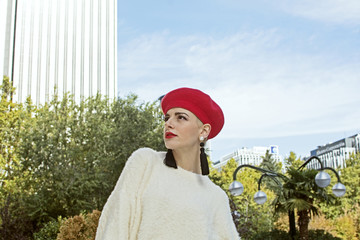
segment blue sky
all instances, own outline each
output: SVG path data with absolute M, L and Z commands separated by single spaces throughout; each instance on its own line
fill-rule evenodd
M 280 154 L 287 156 L 292 151 L 303 157 L 318 146 L 360 133 L 360 0 L 301 0 L 264 0 L 260 1 L 218 0 L 184 0 L 130 1 L 118 0 L 118 90 L 121 98 L 133 92 L 139 96 L 140 101 L 154 101 L 160 96 L 173 89 L 186 86 L 200 89 L 211 95 L 223 109 L 226 121 L 223 131 L 212 142 L 212 160 L 216 161 L 222 156 L 243 147 L 278 145 Z

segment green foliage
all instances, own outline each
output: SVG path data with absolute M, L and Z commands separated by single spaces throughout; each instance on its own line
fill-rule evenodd
M 309 240 L 339 240 L 342 238 L 339 238 L 331 234 L 326 232 L 323 230 L 310 230 L 309 233 Z
M 359 239 L 356 237 L 359 237 L 359 234 L 357 234 L 357 231 L 354 220 L 349 214 L 345 214 L 341 216 L 334 221 L 335 222 L 334 227 L 335 225 L 337 235 L 342 239 L 347 240 Z
M 23 182 L 29 177 L 28 172 L 24 171 L 23 174 L 18 174 L 19 169 L 21 169 L 21 163 L 20 158 L 17 153 L 17 150 L 21 141 L 20 132 L 24 128 L 25 116 L 26 115 L 22 105 L 12 101 L 12 97 L 15 91 L 8 78 L 4 76 L 2 84 L 0 87 L 1 96 L 0 109 L 0 209 L 1 215 L 0 224 L 0 239 L 27 239 L 31 234 L 33 230 L 33 225 L 30 219 L 27 215 L 27 210 L 22 200 L 24 196 Z
M 318 171 L 310 169 L 299 170 L 292 167 L 289 167 L 287 171 L 289 178 L 283 185 L 283 190 L 286 201 L 284 204 L 285 210 L 294 210 L 296 209 L 300 211 L 308 209 L 314 214 L 318 214 L 318 207 L 313 203 L 317 200 L 322 201 L 329 202 L 335 198 L 328 195 L 324 189 L 317 186 L 315 182 L 315 177 Z
M 18 150 L 22 165 L 22 172 L 31 171 L 31 177 L 24 182 L 26 188 L 31 190 L 26 198 L 26 202 L 30 216 L 40 222 L 46 222 L 59 216 L 73 216 L 84 210 L 102 209 L 118 178 L 127 159 L 133 151 L 140 147 L 147 146 L 159 150 L 162 143 L 162 133 L 159 127 L 160 123 L 159 110 L 157 104 L 137 104 L 135 96 L 130 96 L 126 99 L 120 99 L 111 103 L 108 99 L 98 96 L 83 100 L 80 104 L 76 104 L 70 96 L 64 96 L 60 101 L 56 96 L 53 100 L 34 112 L 32 121 L 28 121 L 28 125 L 21 133 L 21 140 Z
M 249 239 L 254 240 L 298 240 L 302 239 L 298 236 L 294 237 L 296 238 L 292 239 L 287 232 L 275 229 L 269 232 L 261 232 Z M 341 240 L 341 238 L 339 238 L 328 233 L 322 230 L 310 230 L 309 233 L 309 240 Z
M 95 240 L 96 231 L 101 212 L 95 209 L 92 213 L 85 214 L 81 214 L 67 219 L 63 221 L 61 225 L 59 234 L 57 236 L 56 240 Z
M 360 211 L 358 211 L 359 187 L 357 179 L 360 175 L 359 167 L 360 159 L 359 155 L 353 155 L 347 163 L 347 168 L 341 170 L 341 174 L 342 182 L 347 186 L 347 193 L 344 198 L 340 198 L 336 199 L 331 192 L 331 188 L 322 189 L 315 184 L 315 177 L 318 171 L 307 169 L 298 169 L 304 162 L 298 157 L 292 151 L 286 161 L 286 175 L 279 174 L 282 187 L 280 187 L 275 184 L 266 184 L 266 187 L 274 192 L 268 190 L 262 185 L 261 189 L 267 193 L 269 199 L 264 205 L 259 206 L 254 203 L 252 197 L 257 190 L 257 182 L 260 177 L 260 174 L 251 169 L 242 170 L 238 173 L 237 178 L 244 186 L 244 192 L 241 196 L 235 197 L 229 196 L 234 219 L 240 234 L 243 239 L 290 239 L 289 233 L 275 229 L 279 227 L 274 224 L 275 220 L 273 216 L 275 212 L 277 217 L 282 213 L 288 214 L 293 211 L 298 217 L 298 226 L 299 232 L 295 239 L 358 239 L 359 235 Z M 233 181 L 232 177 L 237 165 L 233 159 L 219 172 L 213 169 L 210 174 L 210 179 L 227 191 L 229 184 Z M 326 214 L 333 217 L 332 219 L 322 218 L 322 223 L 312 224 L 312 229 L 308 230 L 311 217 L 316 216 L 322 212 L 330 213 L 335 208 L 338 213 L 335 215 Z M 271 171 L 280 172 L 272 163 L 270 154 L 263 156 L 263 164 L 260 166 Z M 288 219 L 280 229 L 286 230 L 289 226 Z M 332 183 L 336 183 L 336 176 L 331 172 L 328 173 L 332 176 Z M 295 218 L 293 218 L 293 225 L 295 231 Z M 275 209 L 270 203 L 272 198 Z
M 346 162 L 346 168 L 339 170 L 341 175 L 341 179 L 342 183 L 346 186 L 346 192 L 345 196 L 339 199 L 343 205 L 348 206 L 350 207 L 360 203 L 360 183 L 359 185 L 360 179 L 360 153 L 356 153 L 358 154 L 352 154 L 348 160 Z
M 32 104 L 30 98 L 23 104 L 14 103 L 11 98 L 15 90 L 11 86 L 8 78 L 4 78 L 1 88 L 0 123 L 0 239 L 30 239 L 35 230 L 34 238 L 38 240 L 45 239 L 55 239 L 61 222 L 63 229 L 62 239 L 93 239 L 95 233 L 84 233 L 96 228 L 98 218 L 79 213 L 96 209 L 102 209 L 118 178 L 126 161 L 132 152 L 140 147 L 150 147 L 157 150 L 165 150 L 162 138 L 162 115 L 158 103 L 138 103 L 137 97 L 133 95 L 113 101 L 99 95 L 83 100 L 78 104 L 74 102 L 72 96 L 65 96 L 60 100 L 55 96 L 52 101 L 37 107 Z M 348 190 L 344 197 L 336 199 L 335 204 L 324 204 L 333 201 L 330 187 L 325 190 L 318 188 L 314 182 L 316 171 L 296 169 L 303 163 L 292 151 L 286 161 L 287 179 L 283 178 L 283 188 L 278 188 L 269 178 L 265 178 L 261 188 L 268 195 L 268 201 L 263 205 L 257 205 L 253 200 L 253 196 L 257 190 L 257 182 L 261 175 L 253 169 L 245 169 L 238 173 L 237 180 L 243 183 L 245 190 L 241 196 L 233 197 L 229 195 L 233 217 L 239 232 L 243 239 L 286 239 L 287 233 L 274 230 L 275 213 L 295 210 L 303 227 L 308 225 L 311 216 L 320 212 L 319 207 L 333 227 L 331 233 L 342 239 L 360 239 L 360 186 L 360 154 L 352 155 L 347 162 L 347 167 L 341 170 L 341 180 Z M 233 174 L 238 165 L 233 159 L 219 172 L 211 168 L 210 179 L 228 193 L 228 188 L 233 179 Z M 261 167 L 278 172 L 280 167 L 272 160 L 272 155 L 266 152 Z M 338 239 L 322 231 L 309 231 L 309 239 Z M 65 217 L 74 216 L 66 224 L 58 219 L 59 216 Z M 329 172 L 332 177 L 332 185 L 337 181 L 333 173 Z
M 326 218 L 330 219 L 334 221 L 337 226 L 337 230 L 342 237 L 343 237 L 349 234 L 340 232 L 354 232 L 350 229 L 352 225 L 355 227 L 356 235 L 356 239 L 360 238 L 360 184 L 359 186 L 360 178 L 360 153 L 356 154 L 352 154 L 346 162 L 346 168 L 338 169 L 341 179 L 342 183 L 346 186 L 346 194 L 340 198 L 336 198 L 335 204 L 331 205 L 321 204 L 321 210 L 323 214 L 325 214 Z M 330 173 L 332 179 L 331 186 L 335 184 L 337 180 L 334 174 Z M 344 218 L 344 224 L 336 220 Z M 348 224 L 350 220 L 350 217 L 353 224 Z M 332 194 L 330 189 L 328 189 L 329 194 Z
M 291 167 L 290 166 L 296 169 L 300 167 L 303 163 L 303 161 L 299 158 L 298 158 L 294 152 L 290 152 L 290 153 L 289 157 L 285 158 L 285 164 L 287 167 Z
M 220 172 L 213 168 L 212 169 L 211 161 L 209 166 L 210 168 L 210 172 L 209 177 L 216 185 L 220 186 L 223 190 L 227 191 L 229 186 L 233 180 L 233 174 L 236 168 L 237 168 L 237 164 L 235 160 L 231 158 L 221 170 Z
M 288 240 L 286 239 L 292 240 L 287 232 L 275 229 L 271 231 L 269 231 L 259 232 L 259 233 L 248 239 L 255 240 L 265 240 L 263 239 L 270 240 L 280 240 L 278 239 L 284 240 Z
M 272 157 L 272 154 L 269 153 L 269 150 L 267 150 L 264 156 L 261 157 L 263 161 L 262 162 L 259 167 L 270 171 L 277 172 L 281 171 L 281 163 L 277 163 Z
M 318 187 L 315 183 L 315 177 L 318 172 L 316 170 L 308 169 L 299 169 L 303 162 L 299 159 L 297 159 L 295 153 L 291 152 L 289 158 L 286 159 L 287 178 L 283 178 L 284 182 L 282 186 L 281 192 L 274 201 L 276 213 L 288 213 L 290 225 L 290 232 L 295 233 L 295 213 L 297 213 L 298 219 L 299 233 L 301 238 L 306 239 L 308 238 L 308 226 L 312 215 L 319 215 L 319 203 L 321 202 L 330 203 L 334 201 L 334 197 L 328 194 L 325 189 Z
M 150 147 L 156 150 L 165 150 L 162 138 L 162 116 L 158 102 L 150 103 L 138 103 L 137 97 L 133 95 L 113 101 L 99 95 L 83 100 L 78 104 L 74 102 L 72 96 L 65 95 L 61 100 L 55 96 L 52 101 L 38 107 L 33 106 L 30 99 L 23 105 L 12 103 L 10 95 L 13 90 L 10 86 L 8 79 L 4 79 L 1 90 L 0 119 L 0 207 L 7 211 L 0 221 L 2 225 L 2 231 L 16 231 L 13 227 L 22 220 L 29 222 L 32 227 L 28 232 L 30 234 L 48 222 L 61 216 L 66 217 L 76 215 L 85 210 L 102 209 L 116 182 L 126 161 L 132 152 L 141 147 Z M 6 199 L 9 194 L 16 198 L 16 204 L 12 203 L 6 207 Z M 53 225 L 49 223 L 46 228 L 52 229 Z
M 264 205 L 259 205 L 254 202 L 253 197 L 257 190 L 257 182 L 261 174 L 252 169 L 245 169 L 237 174 L 237 180 L 241 182 L 244 186 L 244 191 L 242 195 L 235 197 L 231 196 L 228 190 L 229 186 L 233 180 L 233 174 L 238 165 L 234 159 L 230 159 L 220 172 L 212 169 L 209 176 L 212 181 L 219 186 L 226 192 L 227 192 L 230 199 L 231 207 L 235 224 L 240 235 L 244 239 L 248 239 L 252 236 L 260 231 L 268 231 L 272 228 L 273 218 L 273 211 L 271 206 L 271 199 L 273 199 L 274 195 L 271 191 L 264 189 L 270 201 L 267 201 Z
M 321 215 L 314 218 L 309 225 L 309 229 L 321 229 L 332 234 L 333 235 L 339 238 L 347 240 L 358 239 L 360 235 L 358 231 L 359 225 L 357 221 L 358 217 L 360 213 L 360 206 L 354 206 L 354 208 L 350 210 L 345 210 L 346 212 L 334 219 L 330 219 L 325 217 L 325 215 Z
M 282 168 L 281 163 L 277 163 L 272 157 L 272 154 L 269 153 L 269 151 L 268 149 L 263 157 L 262 155 L 262 160 L 263 160 L 259 167 L 263 169 L 278 173 L 280 173 Z M 267 189 L 268 189 L 274 192 L 279 195 L 280 193 L 281 195 L 281 189 L 279 185 L 279 181 L 272 179 L 274 178 L 268 177 L 264 177 L 261 182 L 263 187 L 265 185 Z M 265 175 L 263 176 L 268 176 L 266 175 Z
M 314 216 L 311 220 L 309 224 L 309 229 L 311 229 L 315 230 L 320 229 L 330 233 L 334 235 L 336 233 L 333 221 L 331 219 L 327 219 L 324 214 L 319 214 L 321 215 Z
M 34 234 L 33 239 L 36 240 L 56 240 L 58 233 L 59 233 L 61 224 L 63 220 L 61 217 L 57 217 L 59 218 L 56 220 L 52 220 L 48 222 L 41 228 L 39 232 L 35 233 Z
M 20 132 L 23 127 L 24 117 L 24 112 L 22 105 L 12 102 L 11 96 L 14 94 L 15 89 L 11 85 L 8 78 L 4 76 L 3 83 L 0 87 L 1 92 L 0 113 L 0 200 L 4 202 L 9 192 L 11 194 L 20 192 L 19 185 L 27 175 L 17 175 L 16 172 L 20 167 L 19 158 L 16 152 L 17 149 L 21 140 L 20 136 Z
M 7 240 L 12 239 L 25 240 L 30 239 L 34 227 L 32 223 L 28 217 L 25 210 L 26 210 L 17 197 L 9 194 L 5 200 L 0 208 L 1 225 L 0 226 L 0 240 Z

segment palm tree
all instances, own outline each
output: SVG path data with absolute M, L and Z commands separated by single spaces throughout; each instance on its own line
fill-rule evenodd
M 299 159 L 296 159 L 296 154 L 292 153 L 287 160 L 289 166 L 285 175 L 277 172 L 266 169 L 245 164 L 236 168 L 233 175 L 233 182 L 229 188 L 230 192 L 235 196 L 239 195 L 243 192 L 244 188 L 241 183 L 236 181 L 236 174 L 240 169 L 245 167 L 254 169 L 263 173 L 260 178 L 258 184 L 258 188 L 260 193 L 261 180 L 265 177 L 269 177 L 275 182 L 277 186 L 268 184 L 268 187 L 275 192 L 277 197 L 274 199 L 273 203 L 275 207 L 275 213 L 283 212 L 288 213 L 289 219 L 289 232 L 292 239 L 295 239 L 296 232 L 295 213 L 298 215 L 299 239 L 304 240 L 308 240 L 308 227 L 311 217 L 318 214 L 319 207 L 317 205 L 318 202 L 324 202 L 328 203 L 335 199 L 333 196 L 327 194 L 324 188 L 319 187 L 316 183 L 315 180 L 318 170 L 304 168 L 311 160 L 316 159 L 321 163 L 321 169 L 325 170 L 326 169 L 332 170 L 337 176 L 339 182 L 340 182 L 340 178 L 334 169 L 325 167 L 323 167 L 320 159 L 315 156 L 313 156 L 304 162 Z M 258 198 L 257 204 L 262 204 L 263 199 Z M 281 183 L 278 179 L 282 179 Z
M 334 198 L 326 193 L 325 189 L 318 187 L 315 182 L 315 177 L 318 172 L 312 169 L 305 169 L 301 171 L 293 167 L 289 167 L 287 171 L 288 179 L 285 180 L 281 190 L 282 194 L 277 197 L 274 201 L 275 207 L 275 212 L 287 212 L 289 217 L 290 234 L 294 239 L 295 231 L 295 210 L 298 216 L 299 239 L 304 240 L 308 240 L 308 227 L 311 217 L 311 216 L 318 215 L 318 206 L 315 204 L 320 201 L 330 202 Z

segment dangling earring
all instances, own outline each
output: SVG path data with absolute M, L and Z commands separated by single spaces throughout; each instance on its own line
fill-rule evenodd
M 205 152 L 204 145 L 205 145 L 203 141 L 204 139 L 204 138 L 202 135 L 200 138 L 201 143 L 200 144 L 200 159 L 201 165 L 202 175 L 208 175 L 209 173 L 209 168 L 208 163 L 207 156 Z
M 168 165 L 166 166 L 171 167 L 177 169 L 177 165 L 175 160 L 171 149 L 168 149 L 168 150 L 165 157 L 164 161 L 165 165 Z

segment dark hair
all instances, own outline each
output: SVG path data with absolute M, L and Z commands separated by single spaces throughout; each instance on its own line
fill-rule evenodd
M 169 167 L 171 167 L 177 169 L 177 165 L 171 149 L 168 149 L 168 150 L 165 157 L 164 162 L 165 165 Z

